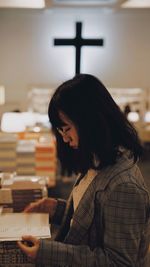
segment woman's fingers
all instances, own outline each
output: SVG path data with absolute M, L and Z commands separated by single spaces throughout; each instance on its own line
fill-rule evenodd
M 21 250 L 29 257 L 33 259 L 35 259 L 36 258 L 40 243 L 39 239 L 36 238 L 36 237 L 28 235 L 29 236 L 24 236 L 22 237 L 22 241 L 18 241 L 17 243 Z
M 45 205 L 44 206 L 45 200 L 45 198 L 44 198 L 42 199 L 41 199 L 35 202 L 31 202 L 26 208 L 25 206 L 24 212 L 46 212 L 44 211 Z
M 56 208 L 57 204 L 57 200 L 53 198 L 43 198 L 35 202 L 31 202 L 26 208 L 25 206 L 24 212 L 34 212 L 49 213 L 50 219 L 54 215 Z
M 25 206 L 24 212 L 32 212 L 36 211 L 37 207 L 36 203 L 32 202 L 26 207 Z
M 39 239 L 34 236 L 30 235 L 24 235 L 26 236 L 22 236 L 22 240 L 25 241 L 29 241 L 33 243 L 34 244 L 35 244 L 39 243 Z

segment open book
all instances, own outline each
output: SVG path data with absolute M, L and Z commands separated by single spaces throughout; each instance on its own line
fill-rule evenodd
M 39 238 L 51 238 L 49 221 L 49 216 L 48 214 L 38 213 L 4 213 L 0 214 L 0 241 L 14 241 L 21 240 L 23 235 L 31 235 L 35 236 Z

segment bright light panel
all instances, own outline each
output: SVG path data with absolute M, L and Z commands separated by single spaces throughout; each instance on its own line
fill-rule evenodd
M 128 1 L 121 5 L 121 7 L 126 8 L 150 8 L 150 0 L 128 0 Z
M 0 105 L 6 104 L 5 103 L 5 90 L 4 86 L 0 86 Z
M 3 113 L 1 121 L 1 130 L 4 132 L 15 133 L 20 132 L 24 132 L 26 127 L 25 128 L 25 124 L 23 120 L 22 119 L 21 113 L 9 112 L 5 113 Z
M 0 7 L 7 7 L 22 8 L 44 8 L 45 6 L 45 1 L 43 0 L 0 0 Z
M 145 115 L 144 120 L 146 123 L 150 123 L 150 111 L 147 111 Z

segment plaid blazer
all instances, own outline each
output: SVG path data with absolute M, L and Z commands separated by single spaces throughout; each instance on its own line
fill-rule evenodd
M 73 214 L 73 208 L 72 193 L 66 205 L 64 201 L 59 200 L 55 216 L 56 221 L 61 223 L 61 228 L 55 240 L 51 241 L 41 240 L 40 247 L 37 259 L 37 266 L 62 267 L 146 267 L 150 267 L 148 262 L 150 207 L 149 195 L 138 167 L 134 162 L 125 155 L 118 159 L 118 161 L 115 165 L 107 167 L 99 172 L 93 180 L 84 194 L 75 212 Z M 62 222 L 60 221 L 63 213 Z M 71 218 L 73 219 L 70 227 Z

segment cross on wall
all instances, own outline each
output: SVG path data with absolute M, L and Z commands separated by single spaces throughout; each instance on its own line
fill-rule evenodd
M 61 45 L 68 46 L 75 46 L 76 50 L 76 67 L 75 65 L 76 74 L 79 74 L 80 72 L 81 54 L 81 50 L 82 46 L 103 46 L 104 42 L 104 40 L 102 39 L 83 39 L 82 36 L 82 23 L 80 22 L 76 22 L 76 35 L 75 37 L 71 39 L 65 38 L 60 39 L 58 38 L 54 39 L 54 45 L 57 46 Z

